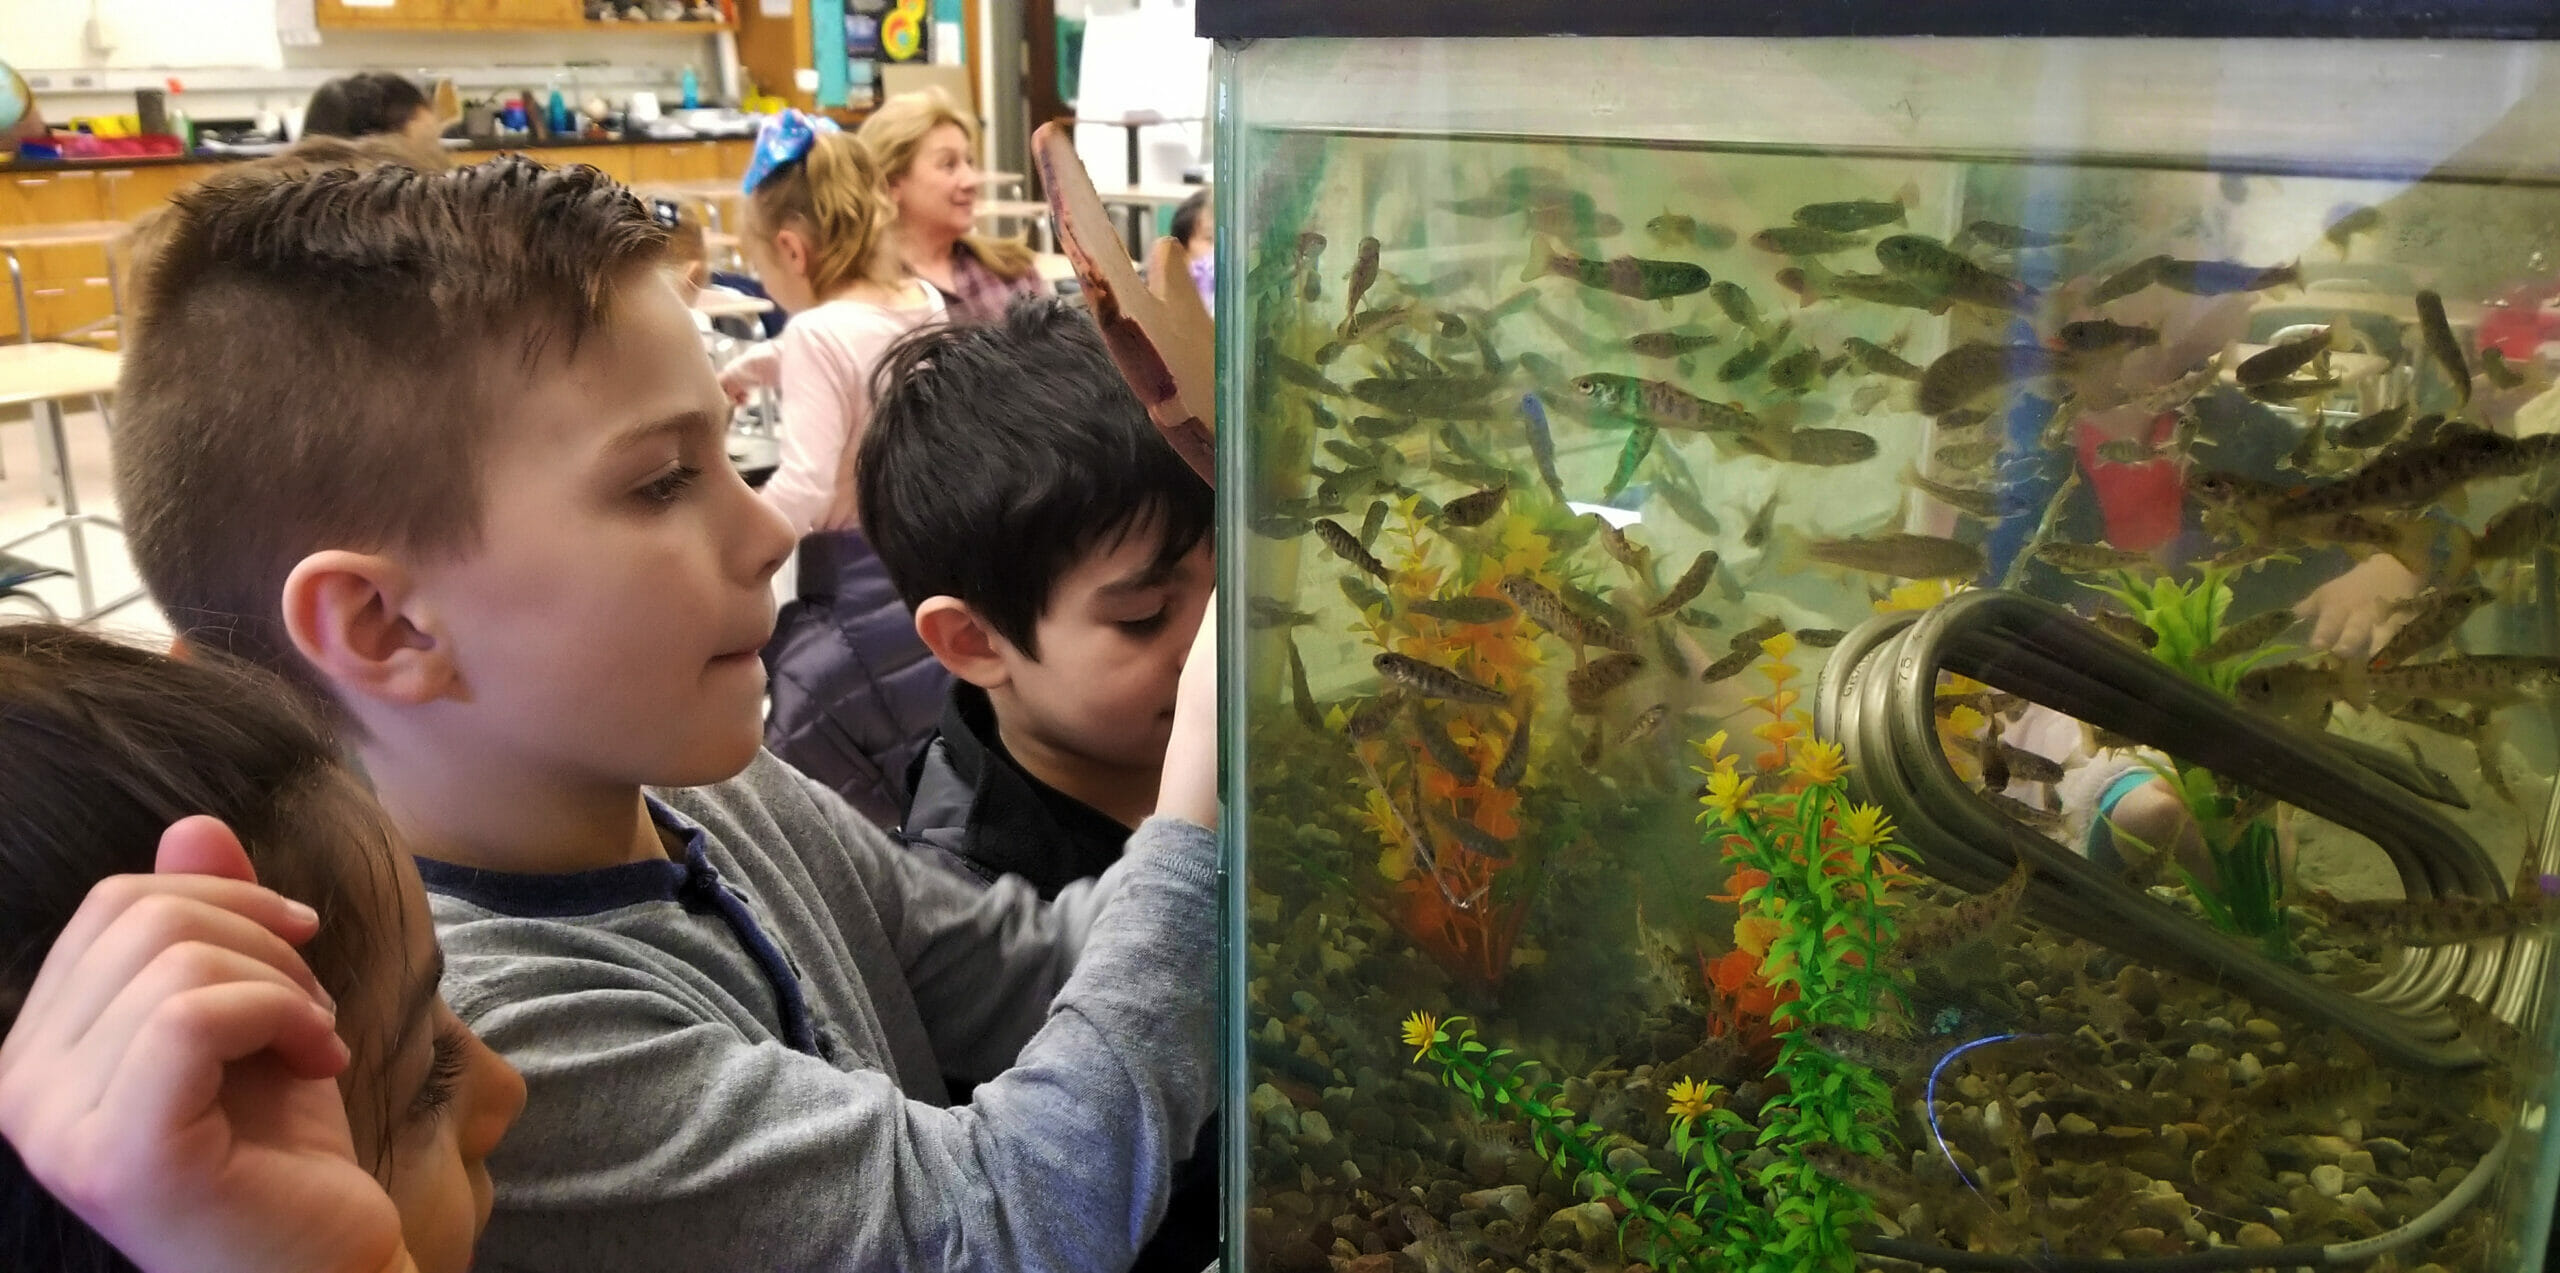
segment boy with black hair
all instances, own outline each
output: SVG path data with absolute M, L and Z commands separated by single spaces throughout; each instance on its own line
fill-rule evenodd
M 954 676 L 939 735 L 915 763 L 909 812 L 899 834 L 912 848 L 985 886 L 1013 876 L 1054 897 L 1112 866 L 1137 821 L 1158 800 L 1184 655 L 1201 627 L 1214 583 L 1212 492 L 1159 435 L 1109 358 L 1087 313 L 1069 302 L 1033 296 L 1014 302 L 1000 323 L 926 327 L 904 338 L 882 358 L 876 406 L 857 461 L 859 518 L 927 645 Z M 1164 1224 L 1133 1266 L 1140 1273 L 1193 1273 L 1218 1256 L 1219 1200 L 1213 1120 L 1175 1172 Z
M 793 544 L 787 525 L 725 463 L 727 403 L 662 267 L 665 234 L 635 197 L 595 170 L 506 158 L 443 174 L 390 166 L 310 172 L 243 164 L 177 197 L 139 279 L 115 441 L 118 492 L 138 567 L 189 646 L 242 654 L 287 674 L 335 713 L 433 896 L 449 1003 L 526 1078 L 526 1114 L 490 1164 L 497 1191 L 480 1264 L 503 1269 L 1124 1269 L 1163 1212 L 1170 1166 L 1206 1121 L 1215 1085 L 1211 1001 L 1197 974 L 1215 955 L 1214 660 L 1193 660 L 1156 810 L 1111 872 L 1045 903 L 1019 881 L 977 890 L 905 852 L 838 798 L 759 750 L 771 577 Z M 243 364 L 238 332 L 268 332 L 298 356 Z M 969 1105 L 952 1108 L 945 1075 L 977 1083 Z
M 397 134 L 431 147 L 437 146 L 444 127 L 426 93 L 408 78 L 390 72 L 366 71 L 330 80 L 315 90 L 305 109 L 303 135 L 355 138 L 381 134 Z
M 928 328 L 906 337 L 883 358 L 878 401 L 856 465 L 860 519 L 926 644 L 955 677 L 940 735 L 918 762 L 903 839 L 983 883 L 1016 874 L 1048 896 L 1107 867 L 1157 796 L 1178 676 L 1214 583 L 1212 492 L 1163 441 L 1110 361 L 1087 314 L 1055 298 L 1024 298 L 999 323 Z

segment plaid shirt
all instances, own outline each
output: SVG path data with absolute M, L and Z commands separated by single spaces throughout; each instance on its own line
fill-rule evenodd
M 957 323 L 995 322 L 1000 320 L 1015 297 L 1046 294 L 1050 289 L 1036 270 L 1026 271 L 1022 277 L 1012 280 L 1003 279 L 981 261 L 965 241 L 955 245 L 953 268 L 954 290 L 942 290 L 950 321 Z

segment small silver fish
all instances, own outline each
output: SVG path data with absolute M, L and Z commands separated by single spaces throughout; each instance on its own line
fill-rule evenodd
M 1865 339 L 1852 336 L 1843 341 L 1842 348 L 1861 369 L 1877 374 L 1917 382 L 1924 376 L 1923 369 L 1901 358 L 1892 351 Z
M 2072 573 L 2092 573 L 2110 570 L 2156 568 L 2157 563 L 2147 554 L 2100 544 L 2088 544 L 2054 541 L 2039 546 L 2033 554 L 2036 558 L 2061 570 Z
M 1381 245 L 1376 237 L 1364 237 L 1359 243 L 1354 267 L 1347 276 L 1349 287 L 1343 331 L 1347 336 L 1353 324 L 1359 303 L 1376 280 L 1379 272 Z
M 1668 716 L 1668 704 L 1656 703 L 1639 714 L 1620 735 L 1616 741 L 1618 746 L 1624 747 L 1649 737 L 1659 729 Z
M 2330 430 L 2330 441 L 2353 451 L 2388 443 L 2409 419 L 2409 407 L 2387 407 L 2367 415 L 2362 415 Z
M 2452 637 L 2479 608 L 2495 598 L 2487 587 L 2474 583 L 2430 595 L 2421 603 L 2417 613 L 2373 655 L 2372 666 L 2380 668 L 2393 666 Z
M 1733 650 L 1713 663 L 1701 673 L 1700 682 L 1707 684 L 1715 684 L 1739 674 L 1750 666 L 1763 653 L 1755 646 L 1744 646 Z
M 1358 541 L 1364 548 L 1374 545 L 1383 528 L 1389 510 L 1385 500 L 1373 501 L 1365 513 L 1358 535 Z
M 1510 845 L 1477 827 L 1470 819 L 1443 814 L 1437 809 L 1426 805 L 1426 817 L 1431 824 L 1449 835 L 1464 851 L 1495 861 L 1508 861 L 1514 854 Z
M 1387 608 L 1391 602 L 1387 594 L 1369 585 L 1357 575 L 1343 575 L 1338 582 L 1345 596 L 1356 609 Z
M 1602 622 L 1574 612 L 1553 592 L 1533 580 L 1518 575 L 1503 580 L 1499 589 L 1536 624 L 1560 639 L 1575 645 L 1593 645 L 1622 652 L 1631 652 L 1634 646 L 1631 638 Z
M 1317 708 L 1309 686 L 1307 675 L 1300 653 L 1293 639 L 1284 637 L 1290 678 L 1291 699 L 1294 712 L 1306 727 L 1319 733 L 1323 732 L 1323 715 Z
M 1492 785 L 1506 790 L 1516 788 L 1525 775 L 1529 757 L 1534 699 L 1524 698 L 1519 708 L 1512 734 L 1503 756 L 1491 777 Z
M 2290 609 L 2277 608 L 2227 628 L 2193 655 L 2194 663 L 2205 664 L 2218 662 L 2257 650 L 2280 635 L 2300 620 Z
M 1318 519 L 1313 523 L 1314 529 L 1327 548 L 1359 569 L 1383 582 L 1390 581 L 1391 575 L 1385 565 L 1364 547 L 1353 533 L 1330 519 Z
M 1729 638 L 1729 648 L 1735 650 L 1749 649 L 1757 651 L 1763 642 L 1773 638 L 1786 629 L 1782 620 L 1772 615 L 1749 628 L 1734 634 Z
M 2309 364 L 2330 349 L 2333 336 L 2331 328 L 2323 327 L 2317 331 L 2280 344 L 2274 344 L 2239 363 L 2234 370 L 2235 379 L 2244 389 L 2283 380 Z
M 1421 697 L 1488 705 L 1503 705 L 1509 701 L 1504 692 L 1452 671 L 1400 653 L 1389 652 L 1376 655 L 1372 664 L 1384 678 Z
M 1305 625 L 1314 622 L 1315 616 L 1308 612 L 1294 609 L 1273 598 L 1256 596 L 1249 599 L 1248 612 L 1249 626 L 1256 629 L 1289 628 Z
M 2459 402 L 2467 407 L 2471 399 L 2471 375 L 2460 345 L 2453 333 L 2440 296 L 2432 290 L 2420 290 L 2414 298 L 2425 346 L 2447 376 Z
M 1913 579 L 1942 578 L 1970 578 L 1981 573 L 1987 560 L 1979 546 L 1951 539 L 1898 532 L 1863 537 L 1815 541 L 1806 551 L 1814 560 L 1847 569 Z
M 2004 515 L 2004 496 L 1996 490 L 1954 486 L 1931 479 L 1913 470 L 1906 470 L 1904 482 L 1940 503 L 1983 521 L 1999 521 Z
M 1417 737 L 1432 760 L 1461 785 L 1472 785 L 1481 777 L 1481 771 L 1475 759 L 1450 736 L 1446 724 L 1421 700 L 1417 699 L 1411 707 Z
M 1500 598 L 1475 595 L 1426 598 L 1409 602 L 1406 609 L 1446 622 L 1470 625 L 1491 624 L 1511 618 L 1516 612 L 1512 604 Z
M 1719 338 L 1709 333 L 1686 333 L 1665 330 L 1644 332 L 1628 339 L 1625 347 L 1640 356 L 1661 359 L 1678 357 L 1719 343 Z
M 1656 603 L 1645 611 L 1646 618 L 1657 618 L 1670 614 L 1694 599 L 1703 589 L 1717 568 L 1719 556 L 1714 549 L 1701 551 L 1686 571 L 1678 578 Z
M 1781 496 L 1774 490 L 1755 515 L 1742 536 L 1742 541 L 1746 547 L 1758 548 L 1766 543 L 1774 529 L 1774 516 Z
M 1650 550 L 1627 537 L 1623 531 L 1595 514 L 1592 519 L 1598 523 L 1597 530 L 1604 549 L 1610 556 L 1630 571 L 1642 576 L 1650 566 Z
M 1603 656 L 1567 676 L 1566 683 L 1568 698 L 1577 712 L 1589 713 L 1596 710 L 1600 700 L 1632 679 L 1645 665 L 1645 660 L 1637 654 L 1620 652 Z
M 1441 507 L 1440 520 L 1444 525 L 1457 528 L 1469 528 L 1479 525 L 1493 517 L 1501 509 L 1508 492 L 1508 483 L 1490 487 L 1450 501 Z

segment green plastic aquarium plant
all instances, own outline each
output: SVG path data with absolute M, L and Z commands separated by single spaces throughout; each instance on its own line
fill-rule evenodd
M 2203 769 L 2174 761 L 2149 765 L 2178 797 L 2199 834 L 2212 875 L 2208 881 L 2182 865 L 2175 870 L 2210 922 L 2223 931 L 2256 942 L 2271 958 L 2286 959 L 2294 953 L 2282 906 L 2285 882 L 2278 838 L 2269 816 L 2247 792 Z M 2207 566 L 2193 582 L 2120 572 L 2114 586 L 2088 585 L 2119 601 L 2155 638 L 2151 655 L 2184 677 L 2231 698 L 2246 671 L 2286 651 L 2273 641 L 2284 621 L 2230 624 L 2232 593 L 2223 570 Z M 2152 846 L 2111 820 L 2110 831 L 2158 860 L 2165 846 Z
M 1836 744 L 1790 734 L 1775 765 L 1764 754 L 1753 777 L 1713 739 L 1700 747 L 1706 785 L 1701 824 L 1732 870 L 1733 900 L 1743 911 L 1737 930 L 1756 923 L 1768 936 L 1761 976 L 1781 993 L 1772 1021 L 1779 1029 L 1779 1055 L 1772 1072 L 1783 1088 L 1760 1108 L 1757 1144 L 1776 1154 L 1754 1177 L 1769 1214 L 1764 1242 L 1740 1268 L 1762 1273 L 1784 1270 L 1851 1270 L 1857 1263 L 1850 1235 L 1872 1218 L 1872 1201 L 1816 1164 L 1815 1147 L 1829 1145 L 1863 1157 L 1887 1153 L 1894 1116 L 1890 1086 L 1869 1069 L 1816 1045 L 1824 1031 L 1870 1031 L 1908 1009 L 1902 979 L 1889 961 L 1909 852 L 1892 840 L 1892 826 L 1880 808 L 1848 801 L 1841 747 Z M 1794 643 L 1783 635 L 1764 644 L 1772 688 L 1759 706 L 1776 718 L 1788 712 L 1785 658 Z M 1772 779 L 1772 789 L 1754 792 L 1762 777 Z
M 1871 1070 L 1816 1044 L 1826 1031 L 1870 1031 L 1908 1008 L 1901 976 L 1890 959 L 1907 857 L 1881 809 L 1848 801 L 1841 748 L 1775 726 L 1793 721 L 1789 637 L 1764 642 L 1771 690 L 1755 702 L 1771 721 L 1753 732 L 1776 745 L 1745 775 L 1741 757 L 1726 753 L 1722 732 L 1698 745 L 1705 782 L 1700 823 L 1728 867 L 1740 944 L 1757 945 L 1762 977 L 1781 992 L 1772 1019 L 1779 1032 L 1776 1094 L 1762 1103 L 1753 1122 L 1716 1103 L 1716 1087 L 1687 1077 L 1668 1088 L 1669 1147 L 1683 1167 L 1680 1180 L 1614 1166 L 1607 1148 L 1614 1134 L 1561 1105 L 1562 1085 L 1536 1077 L 1543 1067 L 1478 1040 L 1472 1028 L 1417 1012 L 1403 1026 L 1404 1040 L 1484 1117 L 1515 1117 L 1529 1124 L 1532 1145 L 1555 1170 L 1623 1209 L 1620 1239 L 1625 1253 L 1661 1268 L 1705 1273 L 1846 1273 L 1858 1264 L 1851 1237 L 1874 1217 L 1871 1199 L 1817 1165 L 1840 1153 L 1880 1157 L 1891 1151 L 1892 1089 Z M 1746 1173 L 1735 1150 L 1743 1151 L 1769 1150 L 1766 1164 Z
M 1723 1270 L 1714 1241 L 1757 1237 L 1739 1175 L 1716 1137 L 1748 1128 L 1737 1114 L 1708 1104 L 1713 1089 L 1694 1084 L 1675 1093 L 1673 1144 L 1684 1160 L 1696 1162 L 1684 1188 L 1665 1182 L 1649 1169 L 1627 1171 L 1611 1163 L 1611 1141 L 1623 1139 L 1563 1104 L 1563 1085 L 1544 1077 L 1544 1064 L 1482 1043 L 1463 1017 L 1440 1018 L 1418 1011 L 1402 1023 L 1403 1040 L 1416 1048 L 1415 1062 L 1430 1061 L 1440 1069 L 1443 1084 L 1465 1096 L 1480 1116 L 1516 1118 L 1528 1127 L 1532 1148 L 1560 1175 L 1576 1181 L 1622 1212 L 1618 1238 L 1626 1253 L 1668 1270 Z

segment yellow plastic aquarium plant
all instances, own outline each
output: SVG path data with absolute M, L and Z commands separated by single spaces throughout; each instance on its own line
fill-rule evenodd
M 1757 701 L 1763 739 L 1779 738 L 1777 764 L 1748 775 L 1721 733 L 1697 746 L 1705 782 L 1700 823 L 1727 865 L 1740 920 L 1765 932 L 1760 974 L 1785 995 L 1772 1012 L 1780 1042 L 1772 1075 L 1779 1089 L 1750 1120 L 1716 1103 L 1716 1088 L 1686 1077 L 1669 1089 L 1670 1147 L 1685 1169 L 1679 1181 L 1613 1166 L 1606 1148 L 1614 1134 L 1560 1104 L 1562 1086 L 1538 1077 L 1539 1064 L 1482 1043 L 1461 1021 L 1417 1013 L 1404 1022 L 1404 1039 L 1483 1115 L 1516 1117 L 1530 1124 L 1532 1144 L 1551 1166 L 1623 1209 L 1622 1249 L 1660 1268 L 1711 1273 L 1845 1273 L 1857 1265 L 1851 1236 L 1874 1215 L 1869 1198 L 1833 1174 L 1845 1156 L 1882 1156 L 1891 1149 L 1892 1089 L 1871 1070 L 1820 1045 L 1877 1028 L 1907 1008 L 1902 978 L 1890 959 L 1907 857 L 1882 809 L 1849 801 L 1841 748 L 1805 737 L 1787 694 L 1789 639 L 1764 643 L 1771 690 Z M 1768 1163 L 1746 1174 L 1738 1155 L 1768 1149 Z
M 2149 765 L 2178 797 L 2200 837 L 2211 879 L 2179 865 L 2177 873 L 2209 921 L 2224 931 L 2255 942 L 2273 959 L 2289 959 L 2294 952 L 2282 905 L 2285 883 L 2279 841 L 2269 814 L 2246 791 L 2201 768 L 2174 760 Z M 2285 651 L 2272 641 L 2289 619 L 2260 618 L 2235 625 L 2228 620 L 2234 596 L 2222 569 L 2207 566 L 2192 583 L 2120 572 L 2114 586 L 2088 584 L 2122 604 L 2153 636 L 2152 656 L 2185 677 L 2229 698 L 2247 670 Z M 2110 832 L 2156 859 L 2169 847 L 2152 845 L 2111 820 Z
M 1541 651 L 1497 586 L 1507 575 L 1533 569 L 1551 555 L 1546 541 L 1526 514 L 1500 514 L 1461 544 L 1427 531 L 1417 499 L 1405 496 L 1389 508 L 1381 524 L 1388 576 L 1376 602 L 1363 606 L 1358 630 L 1379 650 L 1449 669 L 1511 695 L 1509 705 L 1410 705 L 1372 738 L 1351 730 L 1365 777 L 1355 813 L 1380 839 L 1379 871 L 1395 893 L 1387 912 L 1400 929 L 1450 971 L 1482 985 L 1499 985 L 1510 969 L 1512 951 L 1533 899 L 1514 846 L 1527 843 L 1521 806 L 1528 776 L 1530 733 L 1522 727 Z M 1337 709 L 1331 728 L 1347 729 L 1354 710 Z

